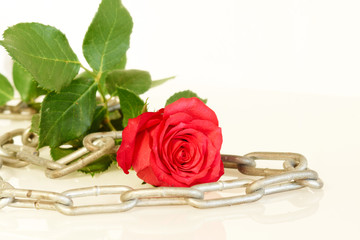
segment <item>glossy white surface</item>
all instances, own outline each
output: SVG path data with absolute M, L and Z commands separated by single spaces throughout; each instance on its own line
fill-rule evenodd
M 128 57 L 128 68 L 149 69 L 154 79 L 177 75 L 176 79 L 145 94 L 142 99 L 149 97 L 150 110 L 156 110 L 163 106 L 168 96 L 177 91 L 190 89 L 209 99 L 208 104 L 218 115 L 223 132 L 224 140 L 222 152 L 241 155 L 254 151 L 282 151 L 299 152 L 307 157 L 310 168 L 318 171 L 326 186 L 321 190 L 304 189 L 265 197 L 258 202 L 251 204 L 205 210 L 200 210 L 187 206 L 136 208 L 124 213 L 68 217 L 55 212 L 8 208 L 0 209 L 0 239 L 28 240 L 49 239 L 220 239 L 360 239 L 360 200 L 358 176 L 360 165 L 359 153 L 360 119 L 360 57 L 360 35 L 358 30 L 360 2 L 356 0 L 340 1 L 289 1 L 185 0 L 146 0 L 124 1 L 134 18 L 135 25 Z M 13 0 L 2 4 L 0 8 L 0 33 L 8 26 L 24 21 L 37 21 L 55 26 L 65 32 L 74 51 L 80 56 L 82 39 L 100 1 L 40 0 L 27 1 Z M 76 173 L 60 179 L 47 179 L 39 167 L 31 166 L 19 170 L 4 166 L 0 171 L 0 175 L 16 187 L 61 191 L 71 188 L 109 184 L 124 184 L 136 188 L 144 187 L 134 173 L 126 175 L 115 167 L 103 174 L 92 177 Z M 10 61 L 4 50 L 0 47 L 0 72 L 11 78 Z M 29 126 L 29 122 L 13 122 L 0 119 L 0 133 L 19 127 Z M 246 177 L 233 170 L 227 170 L 223 179 Z M 212 195 L 232 195 L 240 191 L 233 190 Z M 96 202 L 93 198 L 79 199 L 79 203 Z M 110 202 L 117 201 L 116 197 L 98 198 Z
M 137 208 L 124 213 L 68 217 L 52 211 L 5 208 L 0 212 L 0 239 L 161 239 L 236 239 L 248 237 L 259 239 L 289 239 L 320 238 L 335 239 L 345 235 L 349 239 L 356 239 L 360 236 L 358 218 L 360 211 L 358 204 L 360 200 L 357 178 L 360 165 L 358 154 L 360 127 L 359 98 L 330 97 L 272 92 L 249 91 L 225 89 L 209 89 L 209 104 L 218 114 L 224 134 L 223 153 L 242 154 L 253 151 L 290 151 L 302 153 L 308 158 L 310 168 L 318 171 L 325 184 L 324 190 L 314 190 L 304 189 L 265 197 L 256 203 L 215 209 L 201 210 L 186 206 Z M 40 168 L 31 166 L 20 169 L 5 167 L 0 171 L 1 176 L 17 187 L 61 191 L 71 188 L 109 184 L 123 184 L 138 188 L 143 187 L 140 180 L 133 173 L 126 175 L 115 167 L 103 174 L 92 177 L 76 173 L 60 179 L 47 179 Z M 1 132 L 20 126 L 26 126 L 27 122 L 17 123 L 1 120 Z M 237 176 L 245 178 L 234 170 L 228 170 L 222 179 L 229 179 Z M 227 196 L 242 192 L 240 189 L 217 194 Z M 154 101 L 160 88 L 148 94 Z M 116 201 L 116 196 L 99 200 L 112 202 Z M 80 203 L 96 202 L 96 199 L 83 199 Z M 234 112 L 232 105 L 235 100 L 238 103 Z

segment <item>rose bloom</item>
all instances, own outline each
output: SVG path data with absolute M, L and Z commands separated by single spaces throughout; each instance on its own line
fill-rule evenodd
M 163 186 L 188 187 L 197 184 L 217 181 L 224 173 L 224 168 L 221 159 L 220 150 L 222 143 L 222 138 L 221 129 L 218 125 L 217 115 L 198 98 L 181 98 L 175 102 L 156 112 L 147 112 L 142 114 L 135 118 L 129 120 L 127 127 L 123 131 L 123 139 L 117 154 L 118 164 L 127 175 L 131 166 L 137 173 L 138 177 L 146 182 L 155 186 Z

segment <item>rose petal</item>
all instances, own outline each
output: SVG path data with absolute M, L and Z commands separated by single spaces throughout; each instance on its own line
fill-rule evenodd
M 197 151 L 193 150 L 196 154 L 191 157 L 191 161 L 186 162 L 182 167 L 178 166 L 176 171 L 171 171 L 171 176 L 176 180 L 184 183 L 188 186 L 191 186 L 194 181 L 198 178 L 200 172 L 200 176 L 207 164 L 206 162 L 208 159 L 206 158 L 209 141 L 203 133 L 195 131 L 194 129 L 184 129 L 178 132 L 176 136 L 171 140 L 175 141 L 178 140 L 178 145 L 181 139 L 182 143 L 181 146 L 188 146 L 197 145 Z M 173 162 L 173 164 L 178 165 L 178 160 L 168 158 L 169 162 Z M 211 164 L 211 161 L 208 162 Z M 176 150 L 174 150 L 176 154 Z M 175 158 L 174 156 L 171 157 Z
M 178 131 L 183 129 L 183 127 L 181 126 L 185 125 L 181 123 L 181 124 L 172 129 L 174 129 L 171 134 L 169 134 L 164 138 L 161 136 L 159 141 L 156 141 L 156 143 L 153 143 L 159 146 L 159 152 L 160 160 L 161 158 L 163 164 L 170 170 L 173 169 L 174 171 L 176 167 L 174 166 L 173 165 L 172 158 L 173 152 L 173 148 L 172 144 L 175 144 L 171 142 L 176 135 Z
M 167 105 L 164 111 L 164 117 L 165 119 L 170 116 L 172 115 L 180 112 L 185 113 L 193 117 L 193 119 L 197 119 L 206 120 L 212 121 L 214 124 L 218 126 L 218 120 L 216 115 L 215 112 L 205 105 L 202 101 L 195 97 L 191 98 L 182 98 L 171 104 Z
M 207 182 L 214 182 L 219 180 L 220 178 L 224 173 L 224 167 L 222 162 L 220 153 L 218 153 L 217 156 L 216 156 L 212 166 L 208 168 L 208 169 L 204 175 L 204 176 L 195 180 L 193 184 L 197 184 Z
M 160 183 L 160 185 L 153 184 L 153 185 L 158 186 L 180 187 L 188 187 L 188 185 L 184 184 L 184 183 L 173 178 L 172 174 L 166 172 L 161 169 L 158 164 L 159 162 L 155 160 L 158 160 L 155 155 L 153 151 L 152 153 L 151 162 L 150 166 L 152 171 L 154 175 Z M 148 182 L 151 184 L 153 183 Z
M 184 128 L 188 129 L 190 128 L 198 131 L 201 132 L 207 136 L 211 141 L 218 151 L 220 151 L 223 140 L 222 137 L 221 128 L 214 125 L 212 122 L 204 120 L 194 120 L 190 123 L 185 124 Z
M 160 186 L 161 184 L 161 183 L 155 175 L 151 167 L 152 166 L 148 166 L 148 167 L 142 169 L 141 171 L 137 172 L 137 176 L 144 181 L 149 184 L 156 186 Z
M 140 132 L 137 136 L 135 147 L 133 155 L 133 165 L 132 165 L 135 171 L 138 172 L 150 165 L 151 148 L 150 147 L 150 137 L 148 131 L 144 131 Z
M 199 183 L 215 181 L 219 179 L 224 172 L 220 154 L 220 150 L 222 143 L 221 129 L 218 126 L 218 121 L 215 113 L 204 104 L 198 98 L 192 98 L 188 99 L 181 99 L 171 104 L 155 113 L 145 113 L 134 119 L 130 119 L 128 127 L 123 130 L 123 142 L 120 147 L 117 159 L 120 166 L 128 173 L 128 170 L 132 165 L 140 178 L 147 182 L 156 186 L 175 186 L 179 187 L 190 186 Z
M 137 136 L 138 132 L 146 126 L 151 127 L 157 124 L 161 121 L 162 115 L 163 110 L 156 112 L 149 112 L 142 114 L 135 118 L 129 119 L 127 127 L 123 130 L 122 137 L 123 140 L 117 153 L 117 160 L 118 164 L 127 175 L 130 169 L 133 164 L 133 157 Z
M 163 115 L 164 109 L 160 109 L 159 111 L 155 112 L 147 112 L 140 115 L 138 116 L 142 116 L 140 119 L 139 127 L 138 131 L 143 131 L 143 130 L 151 128 L 159 124 L 163 119 Z
M 193 120 L 190 122 L 186 123 L 182 122 L 175 126 L 170 125 L 175 123 L 170 121 L 171 120 L 170 118 L 166 120 L 166 125 L 164 126 L 170 128 L 170 129 L 166 131 L 166 136 L 165 134 L 161 135 L 159 142 L 157 144 L 164 142 L 170 137 L 168 136 L 173 136 L 175 132 L 178 132 L 183 129 L 194 129 L 207 135 L 209 139 L 213 142 L 214 146 L 219 150 L 221 149 L 222 141 L 223 141 L 221 131 L 221 129 L 210 121 L 206 120 Z
M 183 129 L 177 132 L 173 137 L 173 139 L 178 139 L 186 140 L 190 143 L 195 143 L 198 147 L 197 156 L 196 154 L 194 160 L 198 160 L 195 162 L 191 162 L 187 164 L 193 164 L 191 171 L 182 171 L 177 167 L 175 171 L 168 165 L 174 165 L 175 160 L 168 156 L 168 158 L 164 160 L 159 158 L 155 153 L 154 156 L 154 161 L 159 168 L 162 169 L 166 167 L 167 179 L 172 179 L 178 182 L 182 182 L 186 185 L 189 186 L 193 185 L 197 178 L 202 178 L 208 174 L 208 168 L 210 168 L 213 162 L 218 151 L 216 149 L 206 136 L 201 132 L 197 131 L 193 129 Z
M 137 132 L 138 127 L 140 119 L 140 115 L 139 117 L 133 119 L 129 119 L 129 121 L 127 127 L 123 130 L 122 137 L 123 135 L 123 140 L 117 153 L 117 160 L 118 164 L 126 174 L 128 174 L 133 162 L 133 151 L 134 151 Z

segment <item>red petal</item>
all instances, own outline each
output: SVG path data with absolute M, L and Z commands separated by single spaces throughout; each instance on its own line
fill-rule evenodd
M 149 140 L 150 142 L 150 137 L 148 131 L 141 131 L 137 136 L 134 153 L 133 156 L 133 163 L 132 165 L 135 171 L 138 172 L 147 167 L 151 164 L 150 163 L 151 150 Z
M 193 117 L 193 119 L 209 120 L 218 126 L 218 120 L 216 115 L 215 112 L 205 105 L 202 101 L 195 97 L 191 98 L 182 98 L 171 104 L 165 107 L 164 114 L 164 118 L 167 118 L 172 115 L 181 112 L 185 113 Z
M 145 168 L 138 172 L 137 171 L 137 176 L 144 181 L 149 184 L 156 186 L 161 186 L 161 184 L 157 177 L 155 175 L 150 165 L 149 167 Z
M 138 117 L 133 119 L 129 119 L 128 126 L 124 129 L 122 134 L 123 140 L 117 153 L 117 160 L 118 164 L 126 174 L 128 174 L 131 167 L 132 166 L 133 154 L 135 146 L 136 137 L 139 125 L 140 117 Z
M 127 127 L 123 130 L 122 137 L 123 140 L 117 153 L 117 160 L 118 164 L 127 175 L 130 169 L 133 164 L 134 156 L 134 150 L 136 147 L 137 136 L 139 132 L 144 129 L 144 125 L 153 126 L 157 124 L 161 121 L 162 115 L 162 110 L 156 112 L 149 112 L 142 114 L 135 118 L 129 119 Z
M 222 162 L 220 152 L 215 158 L 212 166 L 208 168 L 207 172 L 206 173 L 203 177 L 196 180 L 193 184 L 197 184 L 211 182 L 215 182 L 219 180 L 220 178 L 224 173 L 224 167 Z

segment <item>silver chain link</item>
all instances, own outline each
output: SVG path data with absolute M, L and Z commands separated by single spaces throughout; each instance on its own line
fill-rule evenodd
M 226 168 L 234 168 L 247 175 L 264 177 L 256 180 L 246 179 L 239 179 L 200 184 L 188 188 L 178 187 L 165 187 L 134 189 L 130 187 L 121 185 L 99 186 L 71 189 L 61 193 L 28 189 L 16 189 L 0 177 L 0 209 L 5 207 L 30 208 L 52 210 L 68 215 L 123 212 L 139 206 L 182 205 L 188 205 L 198 208 L 212 208 L 254 202 L 266 195 L 308 187 L 318 189 L 322 188 L 323 183 L 316 172 L 307 168 L 307 160 L 303 155 L 295 153 L 267 152 L 253 152 L 243 156 L 231 155 L 222 155 L 222 160 Z M 4 165 L 12 167 L 23 167 L 29 164 L 33 164 L 45 167 L 45 175 L 50 178 L 56 178 L 64 176 L 89 164 L 106 154 L 115 153 L 119 146 L 115 146 L 115 140 L 122 137 L 122 132 L 114 132 L 92 133 L 85 137 L 83 141 L 84 147 L 56 161 L 40 157 L 36 148 L 38 137 L 27 129 L 17 129 L 0 136 L 0 149 L 7 155 L 0 155 L 0 168 Z M 73 202 L 73 198 L 96 196 L 101 195 L 119 195 L 117 203 L 75 206 Z M 213 199 L 206 199 L 206 193 L 239 188 L 244 188 L 246 193 L 238 196 L 224 197 Z M 256 160 L 284 160 L 283 169 L 256 168 Z M 13 138 L 21 136 L 22 145 L 15 145 Z
M 19 120 L 30 120 L 32 119 L 32 115 L 37 112 L 32 108 L 28 107 L 25 102 L 19 102 L 16 106 L 8 105 L 0 106 L 0 119 Z

